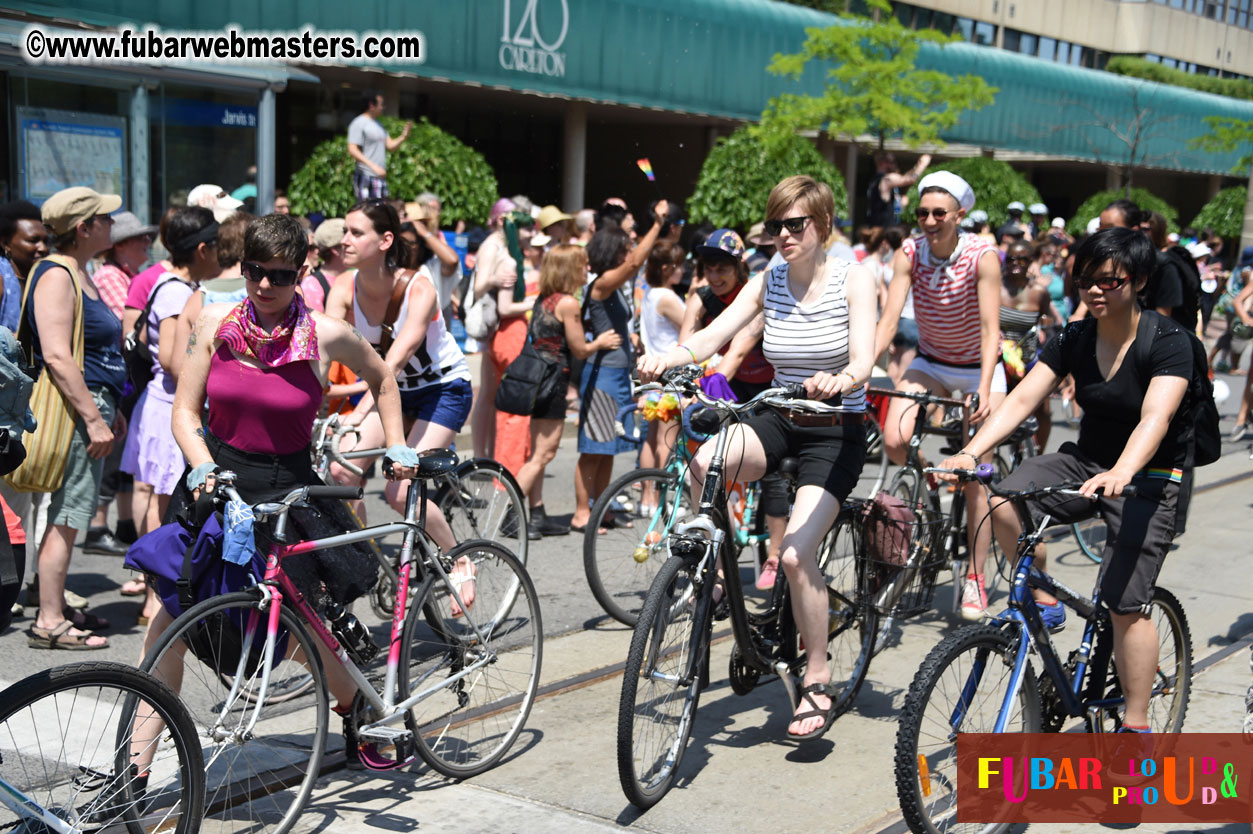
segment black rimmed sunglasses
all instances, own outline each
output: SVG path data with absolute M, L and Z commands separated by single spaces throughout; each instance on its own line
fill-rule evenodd
M 942 221 L 949 212 L 947 209 L 939 208 L 930 210 L 920 207 L 915 210 L 915 217 L 920 221 L 925 220 L 929 215 L 938 221 Z
M 775 237 L 779 236 L 785 227 L 789 233 L 796 235 L 804 231 L 806 222 L 811 219 L 811 216 L 792 217 L 792 218 L 768 220 L 763 223 L 764 231 L 771 236 Z
M 268 270 L 259 264 L 253 262 L 243 261 L 241 265 L 241 272 L 247 280 L 258 283 L 264 278 L 268 278 L 272 287 L 284 287 L 296 284 L 300 270 L 276 268 Z
M 1114 291 L 1122 287 L 1129 279 L 1127 275 L 1097 275 L 1093 276 L 1080 276 L 1075 279 L 1076 285 L 1081 289 L 1088 290 L 1095 286 L 1106 292 Z

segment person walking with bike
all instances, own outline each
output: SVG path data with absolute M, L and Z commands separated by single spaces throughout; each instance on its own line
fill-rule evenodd
M 472 395 L 468 365 L 446 325 L 437 304 L 437 293 L 424 266 L 414 272 L 400 268 L 409 258 L 407 243 L 401 236 L 397 212 L 384 201 L 371 200 L 354 205 L 345 216 L 345 262 L 356 270 L 346 279 L 337 281 L 327 300 L 327 315 L 348 321 L 383 358 L 399 382 L 401 405 L 406 423 L 412 423 L 407 444 L 419 451 L 450 447 L 470 412 Z M 378 448 L 386 432 L 372 396 L 366 393 L 344 424 L 360 426 L 359 448 Z M 441 547 L 449 550 L 457 543 L 446 520 L 433 503 L 428 503 L 428 530 Z M 387 501 L 399 512 L 404 513 L 407 485 L 393 481 L 386 488 Z M 364 481 L 337 464 L 332 464 L 332 478 L 341 485 L 364 485 Z M 362 458 L 359 464 L 364 470 L 374 459 Z
M 1147 731 L 1149 702 L 1158 661 L 1159 642 L 1153 620 L 1146 614 L 1164 558 L 1185 513 L 1192 482 L 1186 410 L 1181 408 L 1192 375 L 1193 349 L 1186 331 L 1174 321 L 1151 310 L 1141 310 L 1137 298 L 1157 265 L 1152 242 L 1138 229 L 1115 228 L 1101 230 L 1084 242 L 1075 253 L 1074 275 L 1090 317 L 1071 323 L 1045 346 L 1038 363 L 960 453 L 944 461 L 944 468 L 971 469 L 1045 400 L 1068 374 L 1074 374 L 1077 400 L 1085 409 L 1077 443 L 1064 443 L 1057 453 L 1030 458 L 1000 483 L 1002 490 L 1024 490 L 1033 485 L 1081 481 L 1083 498 L 1056 496 L 1033 499 L 1029 506 L 1035 519 L 1047 515 L 1070 524 L 1095 514 L 1098 502 L 1108 528 L 1099 591 L 1113 621 L 1115 662 L 1126 699 L 1125 731 Z M 997 540 L 1011 553 L 1023 527 L 1011 504 L 996 501 L 992 513 Z M 1043 590 L 1032 589 L 1046 625 L 1056 631 L 1065 625 L 1065 608 Z M 1045 568 L 1045 555 L 1037 548 L 1035 567 Z M 1122 498 L 1123 488 L 1135 484 L 1136 496 Z
M 663 356 L 646 356 L 638 362 L 640 376 L 648 382 L 670 368 L 705 360 L 764 311 L 763 355 L 775 368 L 775 384 L 803 383 L 807 394 L 816 401 L 842 397 L 845 408 L 864 408 L 864 385 L 872 370 L 876 300 L 873 276 L 864 267 L 828 257 L 822 245 L 832 229 L 834 201 L 830 187 L 800 174 L 779 182 L 768 197 L 766 226 L 785 262 L 751 281 L 712 323 Z M 786 731 L 790 739 L 803 740 L 822 736 L 833 721 L 833 702 L 826 690 L 831 677 L 825 653 L 828 624 L 827 590 L 814 555 L 859 476 L 867 451 L 861 413 L 816 415 L 769 408 L 731 430 L 725 461 L 728 482 L 758 480 L 768 471 L 777 471 L 784 457 L 799 458 L 796 498 L 779 555 L 792 593 L 793 616 L 807 651 L 802 699 Z M 693 494 L 698 494 L 714 452 L 713 444 L 706 443 L 692 463 Z
M 1005 399 L 1006 383 L 1001 363 L 999 312 L 1001 293 L 1001 267 L 996 248 L 974 235 L 961 232 L 958 224 L 975 203 L 975 193 L 964 179 L 948 171 L 938 171 L 921 179 L 916 217 L 923 235 L 905 240 L 897 254 L 887 304 L 877 328 L 874 356 L 882 355 L 895 336 L 907 298 L 912 294 L 918 334 L 918 351 L 898 386 L 901 391 L 948 396 L 959 390 L 967 395 L 972 423 L 980 422 Z M 972 561 L 962 587 L 961 616 L 975 621 L 986 614 L 987 600 L 983 576 L 991 532 L 970 523 L 968 531 Z M 893 398 L 885 421 L 884 438 L 889 457 L 897 464 L 903 463 L 915 419 L 925 419 L 911 399 Z M 982 490 L 972 485 L 965 489 L 970 518 L 981 518 L 987 513 L 987 500 Z M 972 395 L 978 395 L 978 405 L 972 404 Z

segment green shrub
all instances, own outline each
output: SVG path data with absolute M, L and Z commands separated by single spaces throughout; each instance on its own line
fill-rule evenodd
M 963 178 L 974 190 L 976 201 L 973 210 L 983 210 L 988 214 L 990 226 L 994 230 L 1008 221 L 1007 207 L 1010 202 L 1019 201 L 1026 206 L 1042 201 L 1038 192 L 1025 177 L 1005 162 L 986 157 L 972 157 L 932 163 L 927 172 L 947 170 Z M 909 192 L 909 206 L 917 207 L 918 189 L 916 185 Z M 906 226 L 912 223 L 912 209 L 906 209 L 902 221 Z
M 791 175 L 805 174 L 828 184 L 833 191 L 837 217 L 846 214 L 847 194 L 843 177 L 838 169 L 824 158 L 809 140 L 795 135 L 775 146 L 768 148 L 741 127 L 732 136 L 720 138 L 704 162 L 695 191 L 685 206 L 694 222 L 708 222 L 720 228 L 736 228 L 743 234 L 754 224 L 765 219 L 766 202 L 770 191 L 781 180 Z
M 468 224 L 486 223 L 492 203 L 498 198 L 496 176 L 482 155 L 423 119 L 415 123 L 409 137 L 399 148 L 387 154 L 387 176 L 389 192 L 392 197 L 409 200 L 426 191 L 439 195 L 442 202 L 441 224 L 448 225 L 464 219 Z M 356 162 L 348 155 L 346 133 L 318 145 L 304 165 L 291 179 L 289 193 L 293 211 L 302 214 L 319 211 L 328 217 L 341 216 L 356 202 L 351 181 Z M 379 120 L 391 136 L 399 135 L 404 122 L 390 116 Z
M 1141 209 L 1155 211 L 1167 218 L 1169 232 L 1178 232 L 1176 220 L 1178 213 L 1175 208 L 1147 190 L 1140 188 L 1132 188 L 1129 195 L 1125 194 L 1123 189 L 1112 189 L 1098 192 L 1084 201 L 1067 224 L 1067 230 L 1072 236 L 1083 233 L 1091 219 L 1098 216 L 1110 203 L 1125 197 L 1138 205 Z
M 1201 209 L 1190 225 L 1197 230 L 1209 228 L 1222 238 L 1239 238 L 1242 231 L 1247 193 L 1247 186 L 1234 186 L 1222 190 Z
M 1133 56 L 1116 56 L 1109 59 L 1105 69 L 1109 72 L 1206 92 L 1239 99 L 1253 100 L 1253 82 L 1245 79 L 1223 78 L 1191 73 Z

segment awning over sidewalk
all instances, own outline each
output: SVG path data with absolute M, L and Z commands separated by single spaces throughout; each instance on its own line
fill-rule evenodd
M 773 54 L 799 50 L 807 27 L 829 25 L 835 17 L 774 0 L 441 0 L 260 3 L 205 4 L 196 0 L 73 0 L 65 4 L 19 3 L 32 14 L 105 25 L 154 23 L 167 30 L 208 30 L 235 24 L 250 33 L 299 30 L 312 21 L 322 32 L 385 33 L 419 29 L 425 36 L 426 54 L 420 63 L 376 64 L 377 69 L 577 99 L 741 119 L 757 119 L 769 98 L 784 91 L 817 92 L 823 77 L 816 67 L 797 83 L 764 72 Z M 1226 174 L 1241 154 L 1214 154 L 1187 149 L 1188 140 L 1205 132 L 1202 117 L 1215 114 L 1253 120 L 1253 104 L 1080 68 L 1064 66 L 987 47 L 959 43 L 942 50 L 926 46 L 920 63 L 956 74 L 977 73 L 1000 89 L 995 106 L 966 116 L 946 137 L 948 141 L 1118 164 L 1128 161 L 1132 144 L 1114 134 L 1133 135 L 1140 120 L 1136 165 Z

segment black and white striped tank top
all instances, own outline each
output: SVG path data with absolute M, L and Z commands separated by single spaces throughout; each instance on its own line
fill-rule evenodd
M 811 305 L 802 305 L 793 295 L 788 284 L 788 264 L 780 264 L 767 274 L 764 304 L 765 323 L 762 352 L 774 368 L 776 384 L 801 383 L 821 370 L 834 374 L 847 368 L 849 361 L 849 310 L 846 295 L 846 278 L 851 262 L 828 257 L 825 268 L 829 274 L 823 295 Z M 858 387 L 844 396 L 843 404 L 854 410 L 865 410 L 865 387 Z

